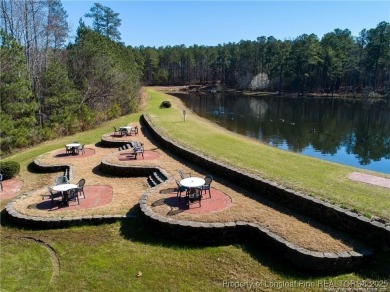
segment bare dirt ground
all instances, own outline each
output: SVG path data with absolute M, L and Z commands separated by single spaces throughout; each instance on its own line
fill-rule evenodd
M 348 178 L 355 181 L 362 182 L 374 185 L 381 186 L 386 188 L 390 188 L 390 179 L 382 177 L 374 176 L 375 175 L 370 175 L 358 172 L 353 172 L 348 175 Z

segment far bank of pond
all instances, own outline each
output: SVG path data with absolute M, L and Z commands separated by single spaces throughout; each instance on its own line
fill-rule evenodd
M 182 99 L 186 106 L 199 115 L 208 119 L 234 132 L 257 139 L 275 147 L 334 162 L 388 174 L 390 173 L 390 101 L 381 101 L 372 102 L 365 100 L 354 100 L 350 99 L 306 97 L 295 98 L 272 96 L 250 96 L 241 94 L 203 93 L 173 93 Z

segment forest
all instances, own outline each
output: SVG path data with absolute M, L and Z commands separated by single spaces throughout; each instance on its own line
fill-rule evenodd
M 150 47 L 142 47 L 136 48 L 142 57 L 143 79 L 144 83 L 153 85 L 220 84 L 224 86 L 241 89 L 292 92 L 302 95 L 309 92 L 322 92 L 326 93 L 345 92 L 350 92 L 360 96 L 364 93 L 374 95 L 388 95 L 390 90 L 390 24 L 386 22 L 380 22 L 375 29 L 363 29 L 357 37 L 352 36 L 348 29 L 337 29 L 326 34 L 320 39 L 314 34 L 303 34 L 292 40 L 278 40 L 271 36 L 261 36 L 254 41 L 242 40 L 237 43 L 229 43 L 216 46 L 207 46 L 195 45 L 190 47 L 180 46 L 154 48 Z
M 254 40 L 246 40 L 214 46 L 195 45 L 191 46 L 135 47 L 122 43 L 119 30 L 121 20 L 118 13 L 96 2 L 83 17 L 93 20 L 92 26 L 87 26 L 82 18 L 79 22 L 75 40 L 69 43 L 68 16 L 60 0 L 26 1 L 0 0 L 0 120 L 1 124 L 0 135 L 1 156 L 7 155 L 20 148 L 27 147 L 43 141 L 89 129 L 103 122 L 136 111 L 140 97 L 141 85 L 217 85 L 223 88 L 233 88 L 243 90 L 260 90 L 270 92 L 289 92 L 301 95 L 315 92 L 340 94 L 348 92 L 357 97 L 374 98 L 390 98 L 390 23 L 383 21 L 374 28 L 362 29 L 358 36 L 353 36 L 348 29 L 335 29 L 320 38 L 314 34 L 303 34 L 292 40 L 278 40 L 271 36 L 261 36 Z

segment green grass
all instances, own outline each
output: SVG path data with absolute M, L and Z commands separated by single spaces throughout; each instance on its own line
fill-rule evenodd
M 313 284 L 315 287 L 306 291 L 324 291 L 317 285 L 323 281 L 338 283 L 354 283 L 365 280 L 390 281 L 390 253 L 384 253 L 363 269 L 356 272 L 339 275 L 310 275 L 296 270 L 292 264 L 280 260 L 260 243 L 254 243 L 220 246 L 200 246 L 180 243 L 149 233 L 137 219 L 96 226 L 82 226 L 62 229 L 44 230 L 34 230 L 19 228 L 13 225 L 2 215 L 0 231 L 0 291 L 7 291 L 227 291 L 226 281 L 262 285 L 258 290 L 268 290 L 266 284 L 291 282 Z M 268 147 L 260 150 L 263 146 L 256 142 L 233 135 L 230 136 L 207 123 L 193 121 L 192 115 L 188 113 L 187 122 L 183 126 L 181 113 L 177 108 L 158 110 L 161 100 L 170 98 L 150 91 L 151 97 L 147 111 L 153 118 L 154 122 L 169 135 L 175 136 L 184 144 L 196 147 L 198 151 L 214 153 L 224 161 L 233 164 L 231 156 L 223 156 L 231 147 L 225 143 L 237 143 L 236 139 L 248 147 L 233 159 L 239 159 L 247 155 L 245 151 L 262 151 L 263 155 L 279 157 L 277 153 L 268 153 Z M 134 114 L 101 125 L 94 130 L 55 140 L 24 150 L 7 159 L 16 160 L 25 166 L 38 155 L 60 147 L 68 141 L 79 140 L 86 144 L 100 142 L 101 135 L 111 131 L 113 125 L 117 126 L 138 120 L 140 114 Z M 250 165 L 263 165 L 259 172 L 270 178 L 274 176 L 283 177 L 277 172 L 278 168 L 261 161 L 248 163 Z M 48 247 L 25 237 L 40 240 L 53 248 L 59 260 L 59 275 L 51 282 L 52 275 L 55 270 Z M 309 163 L 300 161 L 301 156 L 294 155 L 288 163 Z M 183 131 L 192 131 L 200 135 L 194 138 Z M 332 175 L 337 183 L 338 176 L 337 171 L 333 170 Z M 303 291 L 297 284 L 290 291 Z M 247 167 L 241 159 L 238 164 L 242 167 Z M 337 168 L 342 175 L 347 169 Z M 283 182 L 289 183 L 291 178 L 283 178 Z M 138 271 L 142 272 L 142 277 L 135 277 Z M 204 137 L 209 131 L 213 138 Z M 4 208 L 6 200 L 2 200 L 0 205 Z M 218 141 L 217 152 L 213 141 Z M 314 175 L 306 180 L 313 180 Z M 270 158 L 262 157 L 264 161 Z M 326 169 L 330 166 L 320 166 Z M 299 171 L 299 167 L 293 166 Z
M 79 141 L 84 144 L 93 144 L 98 143 L 101 139 L 102 135 L 108 133 L 113 132 L 113 126 L 118 127 L 133 122 L 138 122 L 139 120 L 140 114 L 138 113 L 121 117 L 102 124 L 96 128 L 88 131 L 78 133 L 74 135 L 68 136 L 53 140 L 45 142 L 30 148 L 22 150 L 3 159 L 3 161 L 11 160 L 19 162 L 21 166 L 25 166 L 29 163 L 39 155 L 56 149 L 61 148 L 66 144 L 72 141 Z
M 212 158 L 275 182 L 291 189 L 310 195 L 364 214 L 374 215 L 390 221 L 390 193 L 389 189 L 349 180 L 346 176 L 353 171 L 357 171 L 384 176 L 383 174 L 369 172 L 335 163 L 328 162 L 275 148 L 246 137 L 231 133 L 213 124 L 202 119 L 187 111 L 186 122 L 184 122 L 181 110 L 175 106 L 168 109 L 159 109 L 158 105 L 164 100 L 171 100 L 171 96 L 148 89 L 147 93 L 151 96 L 147 111 L 156 127 L 165 135 L 183 145 Z
M 279 260 L 265 248 L 254 244 L 218 246 L 199 246 L 179 243 L 148 233 L 137 220 L 133 219 L 118 223 L 95 226 L 85 226 L 54 230 L 19 230 L 10 225 L 1 227 L 2 244 L 1 249 L 0 284 L 2 291 L 226 291 L 223 285 L 224 281 L 253 283 L 267 280 L 268 285 L 272 282 L 286 282 L 303 281 L 317 285 L 310 291 L 323 291 L 318 287 L 318 281 L 360 281 L 364 279 L 377 279 L 384 280 L 389 278 L 389 254 L 357 273 L 351 273 L 335 276 L 309 276 L 295 270 L 291 264 Z M 56 251 L 60 264 L 59 275 L 51 284 L 50 279 L 53 269 L 48 252 L 38 244 L 21 238 L 27 236 L 42 240 Z M 143 273 L 141 277 L 135 276 L 139 271 Z M 302 291 L 302 289 L 296 288 L 288 291 Z
M 52 269 L 51 265 L 51 261 L 45 248 L 38 244 L 30 240 L 20 238 L 18 239 L 2 238 L 1 243 L 0 256 L 1 260 L 0 269 L 0 288 L 4 291 L 25 291 L 34 287 L 39 288 L 35 291 L 44 291 L 50 281 Z

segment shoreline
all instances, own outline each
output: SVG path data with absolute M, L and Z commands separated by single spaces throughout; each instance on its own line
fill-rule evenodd
M 242 90 L 231 88 L 225 90 L 221 90 L 218 86 L 186 85 L 174 86 L 167 85 L 169 86 L 149 86 L 149 87 L 161 92 L 166 93 L 171 93 L 173 94 L 178 93 L 183 94 L 188 93 L 210 94 L 220 93 L 237 94 L 245 96 L 254 97 L 272 96 L 276 97 L 293 98 L 303 98 L 301 99 L 310 98 L 337 99 L 343 100 L 358 101 L 374 103 L 375 102 L 390 102 L 390 99 L 388 99 L 384 96 L 379 98 L 363 97 L 362 94 L 357 94 L 351 93 L 347 94 L 333 93 L 335 94 L 319 93 L 307 93 L 304 95 L 299 95 L 296 93 L 282 93 L 280 96 L 278 92 L 260 91 L 256 91 Z

